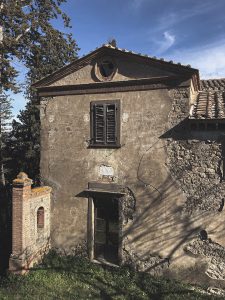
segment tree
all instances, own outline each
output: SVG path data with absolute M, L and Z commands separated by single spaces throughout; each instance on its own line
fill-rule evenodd
M 65 28 L 70 28 L 70 20 L 66 14 L 62 12 L 60 6 L 67 0 L 4 0 L 0 0 L 2 18 L 3 36 L 3 40 L 1 44 L 1 56 L 2 60 L 1 79 L 2 89 L 1 93 L 9 90 L 18 91 L 19 87 L 16 83 L 17 71 L 12 62 L 18 60 L 23 63 L 27 69 L 26 80 L 25 95 L 29 101 L 25 111 L 20 113 L 19 120 L 21 122 L 14 121 L 12 132 L 10 136 L 12 140 L 8 144 L 8 151 L 11 152 L 12 161 L 7 164 L 14 168 L 11 172 L 11 178 L 19 170 L 29 171 L 29 174 L 33 173 L 32 170 L 36 173 L 39 166 L 39 118 L 35 94 L 30 85 L 37 80 L 53 72 L 57 69 L 70 62 L 77 57 L 78 46 L 70 34 L 64 33 L 57 29 L 52 24 L 52 20 L 57 19 L 60 17 Z
M 7 150 L 8 154 L 11 159 L 7 160 L 7 168 L 9 171 L 7 175 L 8 182 L 11 182 L 20 171 L 23 171 L 29 174 L 29 176 L 33 179 L 35 184 L 39 184 L 39 170 L 40 148 L 40 130 L 39 110 L 31 100 L 27 104 L 25 110 L 21 111 L 18 117 L 18 121 L 13 119 L 12 125 L 12 129 L 9 137 L 7 141 Z
M 57 19 L 61 16 L 63 21 L 64 27 L 70 27 L 70 20 L 66 14 L 60 9 L 61 4 L 66 2 L 66 0 L 0 0 L 1 21 L 1 25 L 3 33 L 3 38 L 0 44 L 1 56 L 1 82 L 3 90 L 18 90 L 15 80 L 18 74 L 18 72 L 12 62 L 18 60 L 22 61 L 26 67 L 37 67 L 33 63 L 35 55 L 36 64 L 41 64 L 41 76 L 44 76 L 54 71 L 56 67 L 52 64 L 53 60 L 61 66 L 68 62 L 68 60 L 73 59 L 76 55 L 78 49 L 76 43 L 70 34 L 66 34 L 54 28 L 51 21 Z M 46 52 L 44 56 L 45 60 L 40 61 L 42 50 L 43 46 Z M 36 78 L 41 77 L 37 73 Z M 50 56 L 55 58 L 49 59 Z
M 6 162 L 8 158 L 6 148 L 6 144 L 8 136 L 9 127 L 10 125 L 9 121 L 12 117 L 11 112 L 11 106 L 9 97 L 6 95 L 0 95 L 0 169 L 1 167 L 0 174 L 0 186 L 5 186 L 6 182 L 5 175 L 6 171 L 4 167 L 5 163 Z

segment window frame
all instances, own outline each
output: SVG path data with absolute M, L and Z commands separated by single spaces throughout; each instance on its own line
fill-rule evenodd
M 44 228 L 45 226 L 45 210 L 43 206 L 40 206 L 37 210 L 36 216 L 37 214 L 37 220 L 36 225 L 37 223 L 37 229 L 39 230 Z
M 114 99 L 116 100 L 103 100 L 91 101 L 90 104 L 90 141 L 89 148 L 119 148 L 121 147 L 120 142 L 120 126 L 121 122 L 120 113 L 120 100 L 118 99 Z M 116 107 L 116 113 L 115 111 L 116 117 L 115 116 L 116 123 L 115 128 L 116 142 L 114 143 L 110 143 L 110 144 L 106 142 L 106 134 L 104 137 L 104 143 L 96 143 L 94 139 L 95 139 L 94 130 L 94 116 L 93 109 L 94 105 L 99 105 L 97 104 L 110 105 L 115 105 Z M 106 124 L 106 119 L 104 119 L 105 124 Z M 105 127 L 106 125 L 104 125 L 104 129 Z

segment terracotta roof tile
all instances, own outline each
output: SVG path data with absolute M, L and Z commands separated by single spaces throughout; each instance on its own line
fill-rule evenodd
M 221 78 L 223 79 L 213 79 L 205 80 L 201 80 L 201 89 L 202 91 L 219 90 L 225 90 L 225 78 Z
M 197 97 L 197 100 L 193 107 L 192 112 L 190 116 L 190 118 L 199 119 L 224 119 L 225 117 L 225 92 L 223 91 L 200 91 Z
M 179 62 L 176 63 L 172 61 L 167 61 L 163 58 L 158 58 L 155 56 L 151 56 L 147 54 L 139 53 L 137 53 L 133 51 L 125 49 L 120 49 L 122 48 L 115 47 L 110 44 L 103 44 L 102 47 L 110 48 L 118 50 L 122 52 L 125 52 L 134 54 L 144 57 L 146 57 L 157 60 L 158 61 L 163 61 L 177 65 L 179 65 L 183 67 L 190 68 L 191 68 L 191 65 L 187 64 L 189 65 L 184 65 Z M 96 49 L 98 49 L 97 47 Z
M 191 109 L 189 118 L 194 119 L 225 119 L 225 79 L 211 79 L 207 80 L 201 80 L 200 84 L 201 88 L 201 91 L 199 91 L 196 102 Z

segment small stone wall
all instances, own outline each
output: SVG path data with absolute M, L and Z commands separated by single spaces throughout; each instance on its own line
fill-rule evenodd
M 21 274 L 25 273 L 35 263 L 41 259 L 43 255 L 47 253 L 50 247 L 50 200 L 51 188 L 46 186 L 32 189 L 31 187 L 32 181 L 25 173 L 21 172 L 13 182 L 13 197 L 12 202 L 13 206 L 12 243 L 12 252 L 9 263 L 9 271 Z

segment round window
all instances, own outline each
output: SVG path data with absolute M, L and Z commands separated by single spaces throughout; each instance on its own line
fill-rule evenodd
M 112 75 L 114 71 L 114 65 L 111 61 L 105 60 L 101 62 L 99 66 L 99 70 L 101 75 L 104 77 L 108 77 Z
M 113 77 L 115 74 L 117 69 L 116 64 L 112 58 L 110 57 L 104 57 L 97 62 L 95 66 L 95 74 L 97 78 L 101 81 L 110 81 Z

